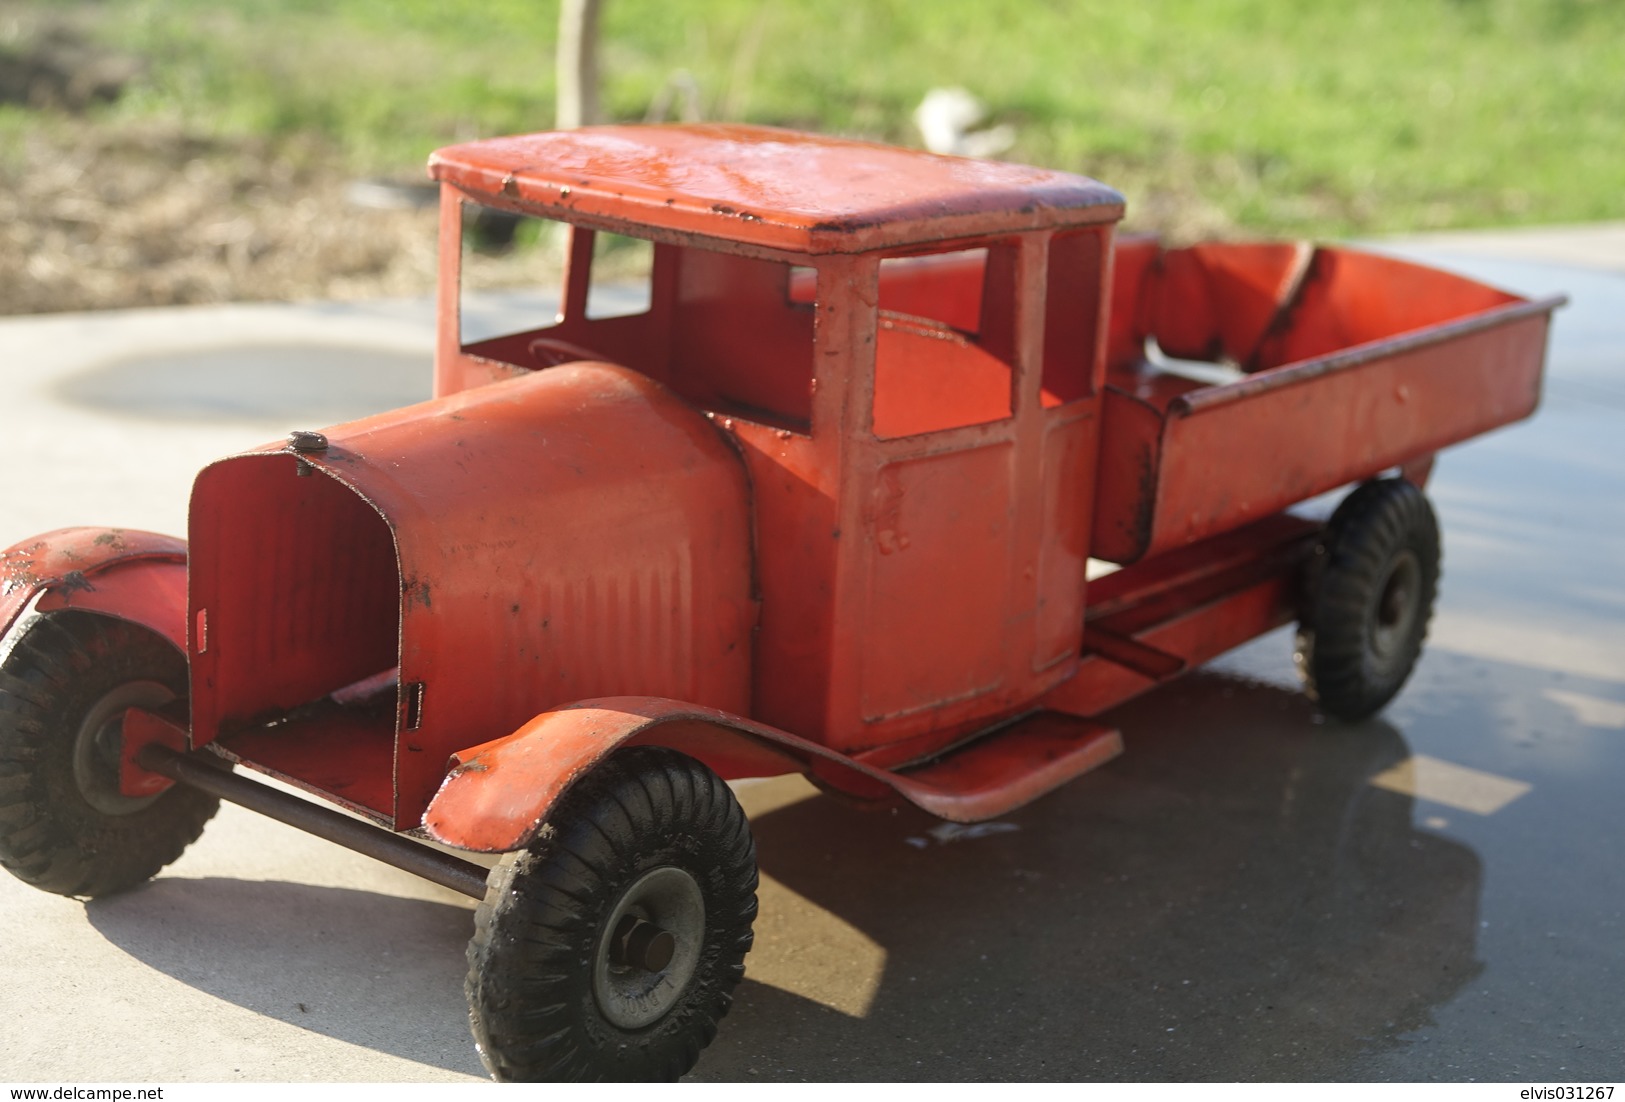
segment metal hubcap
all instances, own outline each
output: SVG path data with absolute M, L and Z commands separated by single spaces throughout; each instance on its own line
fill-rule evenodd
M 119 784 L 123 715 L 131 707 L 157 709 L 173 701 L 176 695 L 164 685 L 150 681 L 134 681 L 118 686 L 106 694 L 87 711 L 76 734 L 73 749 L 73 774 L 80 794 L 91 807 L 104 814 L 117 816 L 132 814 L 152 804 L 159 796 L 134 798 L 122 795 Z
M 1421 572 L 1420 563 L 1414 551 L 1405 550 L 1398 555 L 1391 566 L 1375 609 L 1370 632 L 1370 642 L 1373 654 L 1384 661 L 1397 657 L 1406 645 L 1418 614 L 1421 588 Z
M 676 940 L 670 932 L 631 914 L 623 916 L 611 938 L 610 965 L 631 966 L 650 972 L 659 972 L 667 967 L 675 954 Z
M 676 867 L 661 867 L 642 876 L 624 892 L 608 916 L 594 958 L 593 993 L 606 1020 L 623 1029 L 637 1029 L 653 1024 L 677 1004 L 697 968 L 705 930 L 705 905 L 699 885 L 689 873 Z

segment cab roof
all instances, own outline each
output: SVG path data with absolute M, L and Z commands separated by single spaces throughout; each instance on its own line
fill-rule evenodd
M 429 161 L 430 175 L 481 199 L 548 217 L 611 220 L 803 254 L 851 253 L 990 234 L 1117 221 L 1122 216 L 1123 198 L 1117 191 L 1086 177 L 1026 166 L 937 155 L 914 150 L 772 128 L 737 125 L 599 126 L 476 141 L 438 150 Z

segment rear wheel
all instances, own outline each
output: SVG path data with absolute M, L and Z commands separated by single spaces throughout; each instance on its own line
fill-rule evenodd
M 1381 709 L 1404 686 L 1420 654 L 1436 597 L 1440 558 L 1440 538 L 1436 519 L 1423 491 L 1401 478 L 1363 483 L 1340 504 L 1327 526 L 1326 537 L 1313 574 L 1297 636 L 1296 663 L 1309 695 L 1328 713 L 1347 722 L 1362 719 Z
M 757 873 L 749 825 L 731 791 L 715 773 L 694 759 L 662 747 L 637 747 L 617 752 L 566 792 L 532 848 L 508 856 L 493 870 L 468 951 L 467 992 L 472 1030 L 486 1067 L 497 1080 L 673 1080 L 691 1068 L 729 1007 L 752 941 Z
M 93 897 L 120 891 L 149 879 L 193 842 L 219 805 L 215 798 L 179 785 L 153 797 L 129 798 L 118 790 L 123 714 L 129 707 L 158 708 L 186 695 L 186 658 L 162 636 L 132 623 L 81 612 L 66 611 L 44 614 L 30 623 L 0 667 L 0 864 L 29 885 L 63 895 Z

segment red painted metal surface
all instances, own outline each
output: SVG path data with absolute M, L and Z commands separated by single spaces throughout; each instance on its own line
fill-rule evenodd
M 740 459 L 711 425 L 662 386 L 623 368 L 578 363 L 330 429 L 319 451 L 275 447 L 222 461 L 201 472 L 192 498 L 193 743 L 217 740 L 244 761 L 324 792 L 401 830 L 416 825 L 452 753 L 563 702 L 639 688 L 735 711 L 748 709 L 751 601 L 748 491 Z
M 1007 233 L 1072 224 L 1113 222 L 1122 216 L 1123 199 L 1115 190 L 1087 178 L 1038 168 L 942 156 L 876 144 L 761 127 L 702 125 L 647 127 L 611 126 L 492 139 L 441 149 L 429 161 L 432 176 L 486 202 L 605 228 L 632 225 L 645 236 L 701 236 L 747 245 L 811 255 L 860 252 L 991 233 Z
M 1125 568 L 1092 582 L 1083 641 L 1083 658 L 1076 676 L 1043 697 L 1043 706 L 1078 716 L 1095 716 L 1247 641 L 1292 621 L 1297 611 L 1303 565 L 1313 552 L 1321 531 L 1319 523 L 1281 513 L 1217 537 Z
M 1026 803 L 1122 752 L 1118 731 L 1055 713 L 1040 713 L 988 734 L 957 753 L 905 773 L 848 758 L 811 740 L 726 712 L 671 699 L 623 697 L 586 701 L 540 715 L 510 736 L 459 752 L 422 820 L 430 836 L 442 843 L 479 852 L 503 852 L 525 846 L 541 828 L 557 799 L 615 747 L 647 742 L 672 747 L 747 776 L 810 770 L 840 788 L 870 797 L 892 790 L 941 817 L 966 822 L 989 818 Z
M 172 779 L 144 768 L 136 759 L 147 746 L 161 746 L 176 752 L 185 752 L 188 748 L 188 727 L 185 715 L 170 716 L 154 713 L 138 707 L 132 707 L 126 711 L 121 724 L 119 786 L 122 794 L 136 799 L 161 794 L 175 783 Z
M 98 612 L 139 623 L 161 633 L 181 649 L 185 649 L 186 542 L 172 537 L 136 530 L 85 527 L 56 530 L 18 543 L 0 553 L 0 637 L 4 636 L 37 596 L 39 612 L 70 607 Z
M 1428 458 L 1440 448 L 1530 415 L 1537 406 L 1550 313 L 1562 299 L 1531 302 L 1447 273 L 1342 249 L 1278 245 L 1210 245 L 1164 252 L 1139 239 L 1120 249 L 1094 528 L 1094 555 L 1123 564 L 1196 542 L 1388 467 L 1401 466 L 1424 478 Z M 1232 363 L 1248 373 L 1232 382 L 1208 386 L 1145 361 L 1144 344 L 1149 337 L 1172 357 Z

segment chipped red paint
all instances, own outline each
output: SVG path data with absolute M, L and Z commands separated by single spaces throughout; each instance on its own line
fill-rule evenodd
M 56 530 L 18 543 L 0 553 L 0 638 L 6 634 L 37 595 L 39 611 L 71 607 L 95 611 L 140 623 L 162 633 L 184 651 L 185 647 L 184 613 L 186 544 L 182 539 L 131 529 L 82 527 Z
M 996 816 L 1028 802 L 1122 752 L 1117 730 L 1054 713 L 1039 713 L 1001 731 L 972 751 L 906 775 L 846 757 L 808 739 L 725 712 L 670 699 L 627 697 L 586 701 L 538 716 L 510 736 L 460 752 L 424 817 L 424 828 L 439 842 L 479 852 L 503 852 L 525 846 L 537 835 L 557 798 L 615 747 L 642 741 L 672 747 L 709 761 L 732 762 L 754 775 L 808 770 L 841 788 L 868 796 L 894 789 L 919 806 L 952 821 L 971 822 Z
M 192 738 L 196 747 L 221 738 L 227 750 L 275 774 L 340 788 L 349 805 L 404 830 L 416 826 L 452 755 L 480 733 L 509 732 L 551 704 L 639 688 L 739 712 L 749 708 L 749 642 L 756 610 L 751 598 L 748 490 L 740 457 L 699 413 L 647 377 L 608 364 L 572 364 L 325 430 L 326 448 L 296 454 L 283 444 L 220 461 L 199 474 L 192 500 L 191 620 L 208 624 L 193 651 Z M 324 706 L 281 720 L 306 704 L 395 669 L 387 701 L 371 710 Z
M 870 143 L 763 127 L 714 125 L 609 126 L 490 139 L 442 149 L 430 159 L 430 174 L 480 201 L 574 221 L 624 225 L 806 254 L 850 253 L 986 234 L 1114 222 L 1122 215 L 1123 199 L 1115 190 L 1088 178 L 1044 169 L 937 155 Z

